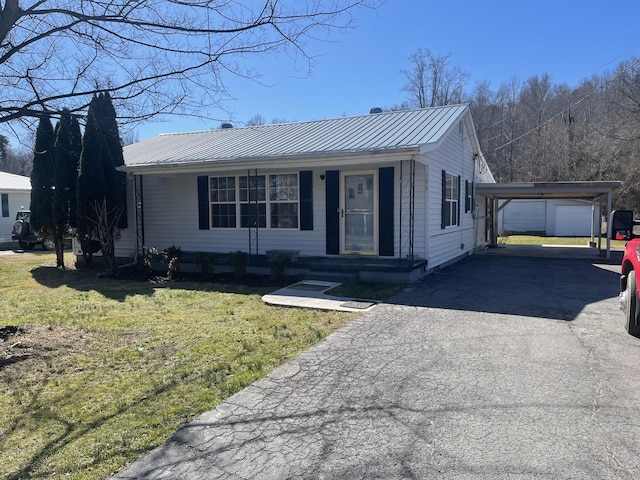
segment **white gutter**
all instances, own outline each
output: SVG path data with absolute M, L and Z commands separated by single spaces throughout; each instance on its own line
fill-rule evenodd
M 420 153 L 420 146 L 412 146 L 389 149 L 348 152 L 321 152 L 298 155 L 288 155 L 265 157 L 249 157 L 194 161 L 135 165 L 125 165 L 117 168 L 118 170 L 136 174 L 190 173 L 219 170 L 228 170 L 232 168 L 246 168 L 250 166 L 267 164 L 269 168 L 316 167 L 341 166 L 348 162 L 366 159 L 371 159 L 377 162 L 405 160 L 411 156 Z

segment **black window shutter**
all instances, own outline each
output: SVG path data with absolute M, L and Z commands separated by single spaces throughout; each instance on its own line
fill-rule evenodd
M 340 224 L 339 209 L 339 191 L 340 179 L 338 170 L 325 171 L 326 214 L 326 254 L 339 254 L 340 243 L 339 240 L 339 228 Z
M 379 256 L 394 256 L 394 250 L 394 167 L 379 168 Z
M 442 169 L 442 183 L 441 206 L 441 229 L 445 229 L 446 225 L 446 217 L 448 212 L 446 198 L 446 171 Z
M 313 230 L 313 190 L 312 186 L 313 182 L 312 171 L 301 171 L 299 175 L 300 187 L 300 230 Z
M 2 217 L 9 217 L 9 209 L 8 198 L 8 194 L 1 194 L 1 203 Z
M 470 188 L 469 190 L 470 185 L 468 180 L 465 180 L 465 213 L 469 212 L 471 208 L 471 203 Z
M 476 207 L 475 200 L 475 182 L 471 182 L 471 194 L 470 198 L 471 198 L 470 202 L 471 204 L 471 208 L 469 208 L 473 211 L 475 211 L 475 205 Z
M 460 215 L 461 207 L 461 177 L 457 175 L 458 197 L 457 214 L 456 225 L 461 225 Z
M 198 203 L 198 208 L 199 230 L 208 230 L 210 227 L 209 202 L 209 176 L 198 176 L 197 179 Z

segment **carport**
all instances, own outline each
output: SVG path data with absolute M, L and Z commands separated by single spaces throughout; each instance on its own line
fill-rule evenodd
M 592 204 L 592 212 L 602 212 L 603 202 L 606 202 L 606 218 L 609 218 L 612 208 L 612 191 L 623 185 L 623 181 L 577 181 L 573 182 L 543 182 L 521 183 L 484 183 L 476 184 L 475 190 L 477 195 L 486 198 L 488 214 L 489 245 L 495 247 L 498 243 L 498 212 L 512 200 L 521 199 L 569 199 L 590 200 Z M 601 250 L 602 238 L 602 215 L 598 215 L 599 222 L 594 222 L 592 213 L 591 237 L 591 245 L 595 247 L 595 238 L 598 237 L 597 246 Z M 610 240 L 607 235 L 606 244 L 606 258 L 610 258 Z M 503 200 L 502 206 L 498 203 Z

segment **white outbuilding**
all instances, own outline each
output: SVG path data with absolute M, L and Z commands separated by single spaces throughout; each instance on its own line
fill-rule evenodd
M 0 204 L 1 208 L 0 215 L 0 242 L 7 242 L 11 241 L 11 231 L 18 210 L 30 208 L 31 182 L 29 177 L 2 172 L 0 172 Z

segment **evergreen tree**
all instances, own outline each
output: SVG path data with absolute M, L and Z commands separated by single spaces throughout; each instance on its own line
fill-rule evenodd
M 9 141 L 4 135 L 0 135 L 0 170 L 5 171 L 8 167 L 8 153 L 7 149 Z
M 126 204 L 126 173 L 116 170 L 119 167 L 124 165 L 123 149 L 116 117 L 116 112 L 111 99 L 110 94 L 107 92 L 98 96 L 99 101 L 98 118 L 100 132 L 103 138 L 106 149 L 105 155 L 109 157 L 104 159 L 105 165 L 105 172 L 107 176 L 109 188 L 107 194 L 107 203 L 110 210 L 121 212 L 117 226 L 122 229 L 127 227 Z
M 90 242 L 99 238 L 103 255 L 112 273 L 116 271 L 114 244 L 121 228 L 126 228 L 126 174 L 115 169 L 124 164 L 115 111 L 109 95 L 103 93 L 93 97 L 89 107 L 83 142 L 77 187 L 78 237 L 82 244 L 86 259 L 89 263 L 91 253 Z
M 54 141 L 55 143 L 54 130 L 49 115 L 45 113 L 40 119 L 37 129 L 31 177 L 32 188 L 31 193 L 31 214 L 30 223 L 33 230 L 43 236 L 51 236 L 53 232 L 52 203 L 52 185 L 55 157 Z
M 69 193 L 69 223 L 70 227 L 77 227 L 77 181 L 79 169 L 80 156 L 82 149 L 82 134 L 77 116 L 72 116 L 70 128 L 71 134 L 71 141 L 73 146 L 72 155 L 67 164 L 67 178 L 71 181 L 68 183 Z
M 81 147 L 79 140 L 79 124 L 72 117 L 68 109 L 62 111 L 60 122 L 56 125 L 55 160 L 53 174 L 52 214 L 53 222 L 53 237 L 55 245 L 58 267 L 64 268 L 64 237 L 70 225 L 72 203 L 75 207 L 75 196 L 78 164 Z
M 92 98 L 89 106 L 82 144 L 82 149 L 80 157 L 77 184 L 77 236 L 82 248 L 85 263 L 91 264 L 93 250 L 89 243 L 97 238 L 97 216 L 93 207 L 101 202 L 106 196 L 105 184 L 106 180 L 103 165 L 104 146 L 99 131 L 99 127 L 96 114 L 98 99 L 97 95 Z

